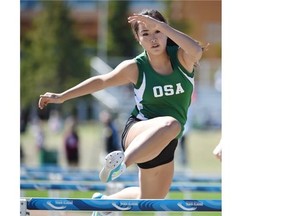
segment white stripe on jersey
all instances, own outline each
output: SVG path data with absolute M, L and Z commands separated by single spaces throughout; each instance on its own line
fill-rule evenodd
M 139 111 L 139 113 L 136 117 L 141 120 L 147 120 L 147 118 L 141 113 L 141 109 L 143 109 L 143 107 L 141 103 L 142 99 L 143 101 L 143 96 L 146 85 L 146 79 L 145 74 L 143 71 L 143 76 L 142 83 L 139 88 L 139 89 L 134 88 L 135 98 L 136 105 Z
M 194 76 L 193 78 L 188 76 L 188 75 L 183 72 L 180 70 L 182 73 L 182 75 L 183 73 L 188 80 L 189 80 L 192 85 L 193 87 L 194 85 Z

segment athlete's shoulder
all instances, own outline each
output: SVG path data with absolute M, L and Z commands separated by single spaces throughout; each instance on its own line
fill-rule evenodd
M 123 61 L 117 66 L 118 70 L 121 70 L 124 75 L 130 78 L 128 79 L 133 83 L 135 84 L 137 82 L 138 74 L 138 67 L 135 59 L 128 59 Z
M 123 69 L 128 70 L 136 70 L 137 68 L 137 63 L 135 59 L 127 59 L 129 60 L 125 60 L 120 63 L 119 66 L 120 67 Z

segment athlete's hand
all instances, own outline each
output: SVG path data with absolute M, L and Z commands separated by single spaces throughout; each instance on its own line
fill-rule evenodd
M 38 107 L 41 109 L 42 109 L 50 103 L 57 103 L 55 104 L 63 103 L 63 101 L 61 99 L 61 94 L 47 92 L 43 95 L 40 95 L 40 98 L 38 103 Z
M 142 24 L 148 29 L 154 29 L 158 27 L 158 25 L 162 23 L 162 22 L 151 17 L 147 15 L 139 15 L 135 14 L 133 15 L 128 17 L 128 23 L 130 23 L 137 22 Z
M 220 142 L 215 148 L 213 151 L 213 153 L 221 162 L 222 160 L 222 145 Z

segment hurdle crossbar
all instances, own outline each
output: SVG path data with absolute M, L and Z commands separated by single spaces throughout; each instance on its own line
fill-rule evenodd
M 88 191 L 105 191 L 107 186 L 107 185 L 102 183 L 92 184 L 70 183 L 39 183 L 35 182 L 29 183 L 22 183 L 24 182 L 20 183 L 20 189 L 23 190 L 27 190 L 31 189 L 38 190 L 67 190 Z M 189 185 L 185 184 L 187 185 L 171 185 L 170 190 L 171 191 L 173 192 L 178 191 L 188 191 L 209 192 L 221 192 L 221 186 L 201 186 Z M 137 184 L 130 184 L 126 183 L 126 184 L 122 183 L 124 188 L 137 186 Z
M 21 216 L 29 210 L 42 210 L 65 211 L 179 211 L 198 211 L 213 212 L 217 212 L 222 211 L 221 200 L 188 200 L 166 199 L 124 199 L 118 200 L 106 199 L 93 199 L 57 198 L 21 198 L 21 212 L 20 214 Z
M 54 178 L 56 178 L 67 181 L 100 181 L 100 180 L 97 173 L 92 174 L 79 172 L 80 173 L 70 173 L 72 174 L 66 173 L 47 173 L 42 172 L 38 173 L 31 173 L 21 174 L 20 178 L 22 179 L 20 180 L 50 180 Z M 173 177 L 173 181 L 176 182 L 190 181 L 191 182 L 221 182 L 221 177 L 208 177 L 194 176 L 196 177 L 181 175 L 176 175 Z M 137 181 L 138 179 L 138 175 L 130 174 L 124 174 L 120 176 L 119 176 L 117 180 L 120 181 Z
M 83 170 L 75 168 L 72 169 L 64 168 L 57 166 L 32 167 L 27 167 L 23 166 L 21 169 L 21 174 L 20 176 L 21 180 L 51 180 L 51 178 L 59 178 L 66 181 L 100 181 L 99 176 L 99 170 Z M 176 171 L 172 181 L 177 182 L 187 181 L 196 182 L 221 182 L 221 176 L 196 176 L 187 174 L 187 172 L 180 171 Z M 116 179 L 119 181 L 138 181 L 138 173 L 133 171 L 128 171 L 123 174 Z

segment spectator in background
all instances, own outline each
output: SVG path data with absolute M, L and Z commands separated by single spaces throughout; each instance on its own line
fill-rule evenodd
M 116 125 L 112 116 L 109 112 L 105 111 L 102 111 L 100 114 L 100 119 L 103 124 L 105 125 L 104 131 L 105 129 L 104 134 L 105 150 L 107 154 L 113 151 L 120 150 L 121 150 L 120 141 L 119 135 L 118 132 Z
M 192 129 L 192 104 L 191 104 L 188 109 L 187 116 L 187 120 L 185 125 L 184 128 L 183 134 L 181 138 L 179 139 L 180 161 L 183 167 L 186 167 L 188 162 L 187 155 L 187 147 L 186 149 L 187 143 L 187 136 Z M 191 103 L 196 101 L 196 92 L 194 89 L 194 91 L 191 98 Z
M 191 129 L 191 112 L 191 105 L 188 110 L 188 115 L 187 121 L 184 127 L 183 135 L 182 136 L 179 140 L 180 160 L 181 165 L 186 168 L 188 160 L 187 159 L 187 147 L 186 149 L 187 143 L 187 135 Z
M 21 109 L 20 116 L 20 132 L 21 134 L 26 132 L 27 125 L 29 121 L 30 116 L 29 115 L 29 110 L 27 109 Z
M 79 140 L 80 142 L 79 136 L 77 130 L 77 123 L 75 118 L 73 117 L 71 117 L 67 119 L 66 126 L 67 128 L 64 137 L 64 141 L 66 160 L 67 162 L 70 167 L 75 167 L 79 166 Z
M 42 120 L 35 118 L 32 122 L 32 129 L 33 135 L 35 140 L 36 150 L 39 156 L 39 161 L 41 165 L 44 165 L 45 163 L 45 155 L 46 151 L 45 144 L 45 135 L 44 128 Z
M 20 144 L 20 162 L 21 164 L 24 163 L 24 159 L 25 157 L 23 148 L 21 142 Z
M 51 110 L 50 115 L 48 120 L 48 124 L 53 133 L 59 133 L 61 131 L 62 127 L 62 121 L 58 110 Z
M 20 116 L 20 134 L 24 134 L 26 131 L 27 126 L 29 119 L 29 110 L 27 109 L 21 109 Z M 25 156 L 24 151 L 22 144 L 22 142 L 20 142 L 20 162 L 21 164 L 24 163 Z

